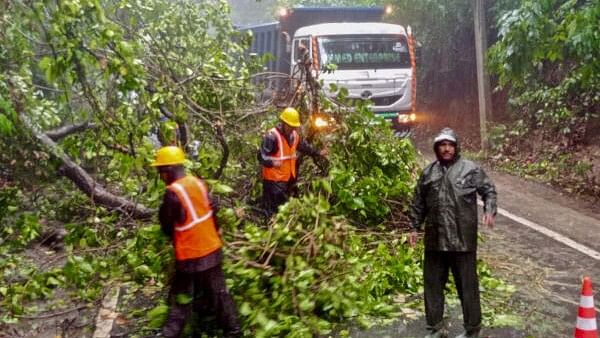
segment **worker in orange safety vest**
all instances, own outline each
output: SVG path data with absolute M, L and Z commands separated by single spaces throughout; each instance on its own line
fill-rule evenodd
M 224 275 L 221 267 L 223 256 L 221 249 L 223 245 L 218 231 L 219 229 L 207 187 L 203 181 L 195 176 L 186 175 L 183 165 L 186 156 L 179 147 L 169 146 L 158 149 L 152 166 L 156 167 L 162 180 L 168 185 L 159 212 L 159 218 L 163 232 L 173 240 L 176 269 L 169 296 L 172 303 L 163 332 L 164 337 L 175 337 L 179 336 L 192 309 L 191 299 L 201 291 L 214 307 L 217 319 L 226 336 L 235 337 L 242 335 L 235 305 L 226 287 Z
M 301 152 L 312 157 L 317 156 L 325 156 L 328 152 L 326 148 L 318 151 L 305 141 L 301 139 L 297 129 L 301 124 L 298 111 L 294 108 L 288 107 L 282 111 L 279 117 L 280 123 L 270 130 L 264 135 L 258 155 L 259 162 L 262 166 L 263 192 L 263 206 L 268 217 L 276 213 L 278 207 L 286 202 L 291 195 L 293 195 L 297 178 L 297 152 Z

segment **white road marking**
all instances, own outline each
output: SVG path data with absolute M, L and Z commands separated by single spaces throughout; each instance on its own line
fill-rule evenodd
M 576 250 L 588 256 L 597 260 L 600 260 L 600 252 L 594 250 L 588 247 L 558 233 L 545 227 L 513 214 L 506 210 L 498 207 L 498 213 L 503 216 L 528 227 L 543 234 Z M 477 202 L 481 206 L 484 204 L 480 201 Z

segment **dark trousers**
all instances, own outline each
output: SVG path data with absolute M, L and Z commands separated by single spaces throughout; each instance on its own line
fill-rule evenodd
M 177 301 L 178 295 L 185 295 L 189 297 L 180 297 L 189 300 L 195 296 L 201 294 L 207 299 L 214 310 L 219 324 L 226 336 L 241 336 L 241 330 L 234 302 L 226 288 L 224 275 L 220 264 L 202 272 L 188 273 L 180 271 L 176 271 L 174 280 L 170 290 L 169 297 L 172 304 L 163 331 L 164 337 L 178 337 L 183 329 L 185 324 L 186 320 L 192 311 L 193 301 L 186 302 L 186 304 L 179 304 Z
M 269 217 L 276 213 L 277 213 L 278 207 L 283 204 L 292 196 L 296 194 L 296 187 L 295 180 L 291 180 L 287 182 L 278 182 L 267 180 L 263 180 L 263 206 L 265 210 L 266 216 Z
M 424 260 L 425 304 L 427 327 L 431 330 L 440 330 L 443 326 L 444 301 L 445 299 L 444 291 L 449 275 L 449 270 L 453 271 L 452 272 L 462 307 L 464 322 L 464 326 L 467 333 L 471 334 L 479 331 L 481 324 L 481 312 L 479 288 L 476 266 L 477 261 L 476 252 L 460 252 L 426 251 Z

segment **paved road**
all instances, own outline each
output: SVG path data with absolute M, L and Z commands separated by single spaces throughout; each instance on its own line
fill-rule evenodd
M 492 173 L 492 176 L 497 186 L 500 198 L 499 206 L 512 213 L 586 247 L 580 251 L 511 219 L 502 216 L 498 217 L 498 225 L 495 231 L 484 231 L 485 242 L 481 248 L 481 256 L 489 262 L 499 274 L 518 287 L 517 296 L 525 316 L 526 331 L 536 337 L 567 337 L 572 335 L 577 312 L 582 277 L 588 274 L 596 284 L 595 293 L 600 289 L 600 260 L 594 253 L 600 252 L 600 217 L 597 208 L 586 201 L 566 197 L 545 186 L 525 181 L 508 175 Z M 600 297 L 595 297 L 596 309 L 600 308 Z

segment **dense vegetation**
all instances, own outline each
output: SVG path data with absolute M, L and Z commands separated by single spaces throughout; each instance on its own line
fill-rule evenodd
M 600 4 L 596 1 L 522 1 L 519 7 L 499 17 L 499 41 L 491 48 L 489 57 L 491 70 L 497 73 L 500 87 L 509 89 L 510 95 L 509 105 L 513 113 L 511 122 L 497 127 L 494 142 L 497 163 L 502 164 L 507 158 L 513 160 L 504 165 L 528 175 L 536 176 L 556 183 L 574 192 L 581 192 L 600 197 L 600 163 L 592 161 L 597 157 L 590 145 L 600 145 L 600 138 L 597 129 L 600 124 L 599 114 L 600 110 L 600 35 L 597 28 L 600 17 Z

